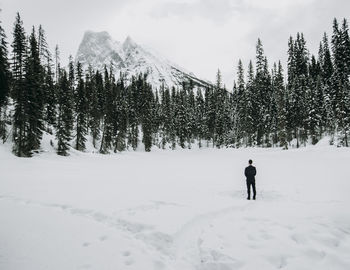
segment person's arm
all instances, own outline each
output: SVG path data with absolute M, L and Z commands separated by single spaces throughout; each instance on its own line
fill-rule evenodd
M 245 172 L 244 173 L 246 177 L 248 177 L 247 172 L 247 168 L 245 168 Z
M 255 166 L 254 169 L 254 176 L 255 176 L 257 172 Z

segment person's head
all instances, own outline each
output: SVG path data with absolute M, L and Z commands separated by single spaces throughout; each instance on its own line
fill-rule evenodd
M 253 162 L 251 159 L 250 159 L 248 162 L 250 166 Z

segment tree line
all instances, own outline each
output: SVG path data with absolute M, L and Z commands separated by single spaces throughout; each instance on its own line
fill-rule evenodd
M 333 22 L 333 32 L 330 42 L 325 32 L 320 44 L 318 56 L 310 55 L 303 33 L 298 33 L 288 41 L 287 75 L 285 77 L 281 62 L 274 63 L 271 70 L 260 39 L 256 45 L 256 59 L 254 64 L 250 61 L 245 73 L 242 61 L 238 62 L 237 78 L 231 92 L 223 85 L 219 69 L 215 84 L 205 87 L 196 87 L 192 81 L 184 81 L 181 86 L 169 88 L 165 86 L 155 89 L 147 80 L 147 73 L 128 78 L 123 74 L 115 75 L 119 71 L 106 66 L 103 71 L 94 69 L 90 66 L 85 68 L 70 57 L 68 67 L 61 67 L 58 45 L 53 55 L 49 50 L 44 29 L 40 25 L 37 31 L 34 26 L 28 36 L 20 16 L 17 12 L 12 34 L 13 40 L 9 51 L 4 30 L 0 25 L 0 137 L 3 141 L 12 140 L 14 154 L 21 157 L 29 157 L 40 151 L 43 132 L 54 135 L 57 143 L 54 147 L 59 155 L 67 156 L 71 147 L 84 152 L 88 138 L 100 153 L 119 152 L 129 149 L 137 149 L 141 144 L 147 152 L 153 147 L 166 148 L 190 148 L 194 145 L 219 147 L 282 147 L 286 149 L 292 145 L 298 147 L 309 142 L 315 144 L 326 135 L 331 137 L 331 143 L 349 147 L 350 113 L 350 42 L 348 26 L 345 18 L 340 26 L 335 18 Z

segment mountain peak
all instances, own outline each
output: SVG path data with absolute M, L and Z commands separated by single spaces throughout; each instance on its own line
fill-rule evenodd
M 112 40 L 112 39 L 108 32 L 105 31 L 97 32 L 89 30 L 86 30 L 83 37 L 83 41 L 86 40 L 94 39 L 99 40 L 105 40 L 107 39 Z
M 133 38 L 132 40 L 131 36 L 128 35 L 124 42 L 125 43 L 134 43 Z
M 129 36 L 127 36 L 127 37 L 123 43 L 123 48 L 126 50 L 130 48 L 136 48 L 137 46 L 136 42 Z
M 108 32 L 100 32 L 86 31 L 77 53 L 75 61 L 79 61 L 85 68 L 89 65 L 98 70 L 102 70 L 105 65 L 109 66 L 112 63 L 115 68 L 116 74 L 124 73 L 127 78 L 142 73 L 148 73 L 148 81 L 155 87 L 160 87 L 164 84 L 168 87 L 180 87 L 183 81 L 192 80 L 196 86 L 206 86 L 211 83 L 196 78 L 193 74 L 188 72 L 167 60 L 162 57 L 158 56 L 149 49 L 139 45 L 128 35 L 122 44 L 112 39 Z

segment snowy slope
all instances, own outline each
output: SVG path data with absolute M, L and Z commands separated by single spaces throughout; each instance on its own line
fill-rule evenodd
M 291 269 L 350 270 L 350 222 L 349 209 L 350 173 L 347 169 L 350 159 L 350 149 L 322 145 L 284 152 L 278 149 L 217 149 L 141 152 L 132 152 L 106 156 L 73 152 L 70 157 L 59 157 L 52 150 L 30 159 L 14 157 L 6 147 L 0 144 L 0 269 L 13 270 L 55 270 L 86 269 L 107 270 L 111 269 L 150 270 L 229 270 L 233 269 L 252 270 Z M 257 201 L 245 201 L 245 184 L 242 172 L 249 158 L 253 159 L 257 168 Z
M 207 86 L 209 83 L 196 77 L 196 76 L 182 68 L 172 63 L 152 50 L 141 46 L 134 41 L 129 37 L 122 43 L 113 40 L 107 32 L 97 32 L 87 31 L 84 35 L 83 39 L 79 47 L 75 60 L 81 62 L 86 68 L 89 64 L 96 69 L 103 70 L 105 65 L 109 68 L 112 62 L 116 75 L 120 73 L 119 71 L 127 74 L 129 78 L 133 75 L 141 73 L 148 73 L 149 82 L 156 87 L 160 87 L 164 83 L 167 87 L 180 86 L 183 81 L 193 80 L 196 85 L 201 86 Z

